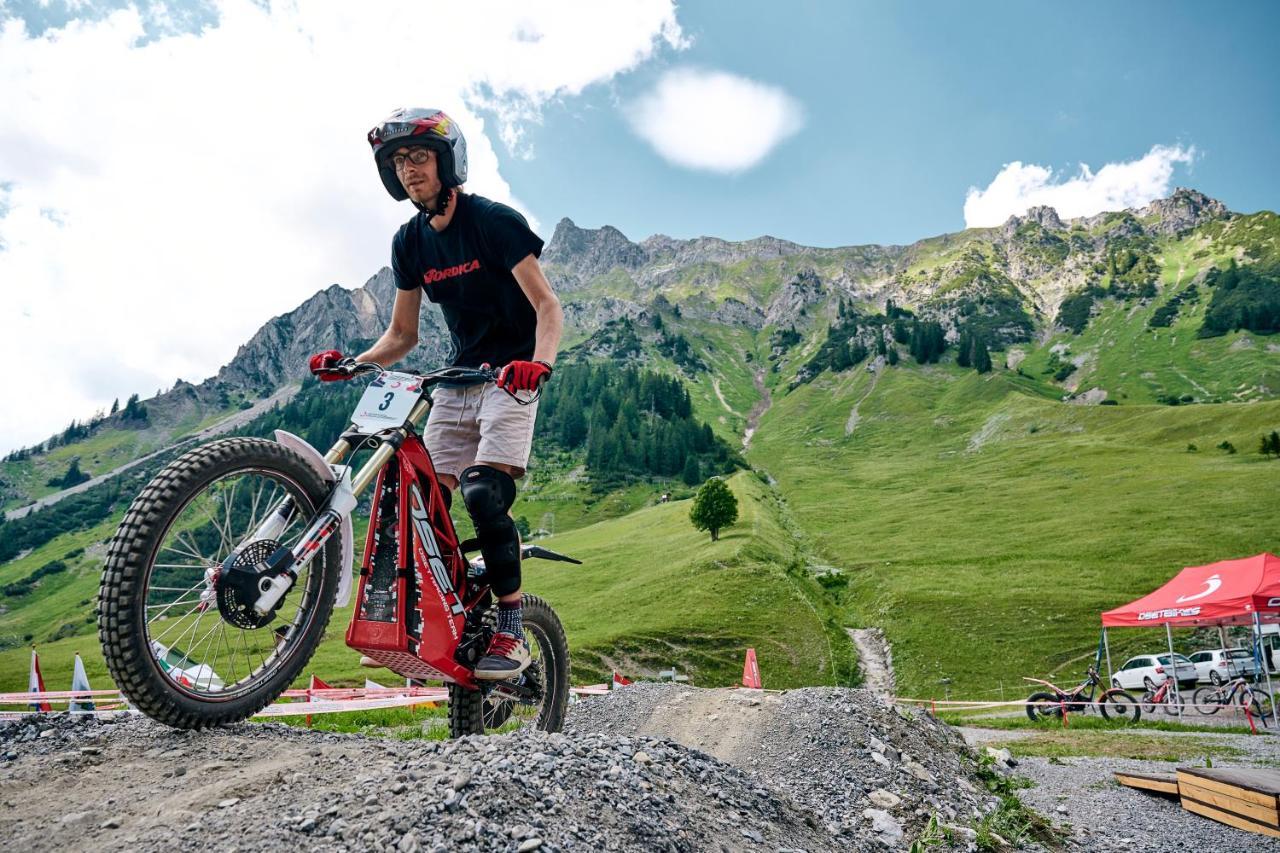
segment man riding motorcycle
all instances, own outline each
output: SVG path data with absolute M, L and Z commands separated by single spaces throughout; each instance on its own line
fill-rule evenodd
M 544 244 L 517 210 L 462 190 L 467 174 L 466 141 L 456 122 L 439 109 L 399 108 L 367 134 L 383 185 L 395 200 L 410 200 L 419 212 L 399 229 L 392 242 L 392 265 L 397 292 L 388 328 L 373 346 L 353 360 L 393 365 L 417 346 L 422 293 L 441 307 L 453 344 L 452 366 L 502 365 L 496 383 L 458 388 L 438 387 L 424 434 L 448 503 L 458 487 L 479 539 L 489 582 L 498 601 L 496 634 L 474 671 L 476 679 L 501 680 L 520 674 L 530 663 L 530 651 L 523 634 L 519 536 L 509 511 L 530 456 L 537 406 L 535 394 L 552 373 L 563 324 L 563 311 L 537 261 Z M 347 379 L 342 352 L 330 350 L 311 357 L 311 371 L 323 380 Z

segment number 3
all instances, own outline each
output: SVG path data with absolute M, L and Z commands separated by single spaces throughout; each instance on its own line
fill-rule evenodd
M 394 392 L 387 392 L 383 402 L 378 407 L 379 411 L 385 411 L 391 404 L 394 398 Z

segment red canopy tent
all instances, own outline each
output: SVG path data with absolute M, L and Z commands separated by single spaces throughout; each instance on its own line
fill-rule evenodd
M 1263 553 L 1256 556 L 1185 568 L 1160 588 L 1130 603 L 1103 613 L 1103 627 L 1137 627 L 1169 624 L 1174 626 L 1237 625 L 1255 623 L 1255 614 L 1262 622 L 1280 622 L 1280 558 L 1270 553 Z
M 1106 634 L 1109 627 L 1146 627 L 1165 626 L 1171 655 L 1173 651 L 1171 626 L 1237 625 L 1252 624 L 1258 639 L 1262 623 L 1280 622 L 1280 558 L 1267 552 L 1256 556 L 1185 568 L 1158 589 L 1127 604 L 1102 613 L 1103 637 L 1110 679 L 1111 663 Z M 1266 674 L 1270 691 L 1270 667 L 1260 660 Z

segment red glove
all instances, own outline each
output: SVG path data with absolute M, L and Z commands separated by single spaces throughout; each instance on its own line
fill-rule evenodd
M 329 350 L 312 355 L 309 360 L 310 372 L 322 381 L 339 381 L 351 378 L 351 374 L 347 366 L 352 360 L 344 357 L 340 351 L 334 350 Z
M 551 366 L 542 361 L 513 361 L 501 369 L 497 378 L 497 385 L 505 390 L 512 392 L 521 390 L 530 391 L 538 390 L 543 382 L 549 378 L 552 372 Z

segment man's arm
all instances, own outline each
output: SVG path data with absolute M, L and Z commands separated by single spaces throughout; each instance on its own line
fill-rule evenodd
M 534 361 L 542 361 L 550 365 L 554 364 L 563 328 L 563 312 L 559 301 L 541 269 L 536 257 L 530 253 L 512 269 L 512 273 L 537 315 Z
M 405 357 L 418 344 L 419 314 L 422 292 L 420 286 L 409 290 L 397 289 L 391 318 L 388 328 L 379 339 L 370 349 L 356 357 L 357 362 L 371 361 L 389 367 Z

